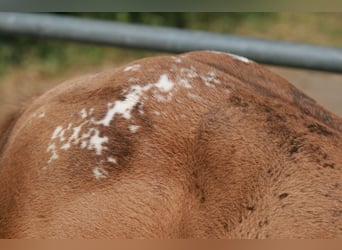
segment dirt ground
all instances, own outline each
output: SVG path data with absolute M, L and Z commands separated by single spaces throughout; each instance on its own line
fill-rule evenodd
M 110 62 L 105 62 L 99 65 L 83 68 L 74 68 L 57 75 L 51 75 L 28 69 L 17 69 L 0 78 L 0 124 L 9 113 L 28 102 L 35 96 L 63 81 L 83 74 L 93 73 L 125 64 L 128 61 L 124 60 L 118 63 Z M 270 66 L 266 66 L 270 69 L 287 79 L 296 86 L 307 94 L 315 99 L 329 109 L 340 116 L 342 116 L 342 74 L 337 74 L 314 71 L 303 70 Z

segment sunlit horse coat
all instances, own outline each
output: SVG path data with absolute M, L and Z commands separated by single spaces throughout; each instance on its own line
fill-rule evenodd
M 171 56 L 163 56 L 143 59 L 113 70 L 68 81 L 43 94 L 2 125 L 0 145 L 0 237 L 5 238 L 295 238 L 336 238 L 342 235 L 342 119 L 322 107 L 283 79 L 248 59 L 224 53 L 203 51 Z

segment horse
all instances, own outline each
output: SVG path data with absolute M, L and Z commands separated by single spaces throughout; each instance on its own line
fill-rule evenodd
M 37 97 L 4 122 L 0 131 L 0 238 L 84 238 L 88 239 L 139 238 L 157 239 L 170 238 L 224 238 L 228 239 L 303 238 L 342 238 L 342 119 L 293 86 L 288 81 L 249 59 L 228 53 L 213 51 L 195 51 L 176 55 L 167 55 L 141 59 L 117 68 L 67 81 Z

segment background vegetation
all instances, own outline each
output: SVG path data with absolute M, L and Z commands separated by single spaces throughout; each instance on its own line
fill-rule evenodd
M 4 35 L 0 32 L 0 123 L 11 113 L 23 107 L 35 97 L 59 83 L 67 79 L 104 70 L 110 69 L 136 59 L 161 53 L 155 52 L 82 44 L 62 41 Z M 84 18 L 92 18 L 161 26 L 167 26 L 216 32 L 236 34 L 246 36 L 294 41 L 333 46 L 342 46 L 342 13 L 55 13 L 61 15 L 72 15 Z M 341 97 L 342 85 L 342 75 L 275 67 L 271 67 L 272 70 L 288 79 L 294 84 L 304 90 L 310 95 L 323 103 L 336 112 L 342 115 L 342 101 Z
M 72 15 L 87 18 L 94 18 L 124 22 L 139 23 L 162 26 L 170 26 L 182 28 L 203 30 L 215 32 L 229 33 L 257 37 L 303 42 L 334 46 L 342 46 L 342 13 L 57 13 L 64 15 Z M 105 60 L 117 61 L 124 57 L 132 58 L 147 56 L 150 52 L 139 51 L 126 49 L 124 50 L 93 45 L 85 45 L 68 42 L 63 42 L 55 40 L 47 40 L 25 37 L 17 37 L 0 34 L 0 76 L 6 73 L 13 68 L 24 68 L 32 70 L 38 70 L 46 74 L 53 74 L 60 73 L 73 66 L 82 67 L 101 63 Z

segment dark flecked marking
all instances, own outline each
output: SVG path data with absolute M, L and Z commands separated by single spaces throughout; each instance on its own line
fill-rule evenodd
M 202 195 L 200 201 L 201 203 L 205 203 L 206 199 L 205 196 Z
M 202 189 L 197 182 L 196 184 L 195 182 L 195 187 L 196 193 L 199 199 L 200 203 L 204 203 L 206 202 L 206 198 Z
M 330 136 L 334 134 L 325 127 L 317 123 L 312 123 L 314 124 L 309 124 L 307 127 L 311 133 L 315 133 L 326 136 Z
M 241 107 L 247 107 L 249 106 L 248 103 L 247 103 L 243 101 L 242 100 L 240 97 L 236 96 L 231 96 L 230 99 L 231 103 L 236 106 Z
M 124 101 L 128 98 L 125 96 L 120 96 L 116 99 L 119 101 Z
M 289 196 L 289 194 L 287 193 L 283 193 L 278 196 L 280 200 L 281 200 Z
M 290 150 L 289 152 L 291 156 L 292 155 L 296 153 L 298 153 L 299 149 L 297 146 L 293 146 Z
M 277 173 L 278 172 L 273 169 L 268 169 L 267 172 L 268 176 L 271 177 L 276 177 Z
M 323 167 L 325 168 L 329 168 L 328 167 L 332 169 L 336 168 L 335 167 L 335 163 L 324 163 Z
M 282 121 L 285 122 L 286 120 L 284 117 L 279 114 L 276 114 L 275 112 L 275 114 L 268 116 L 267 119 L 268 122 L 272 122 L 276 120 L 278 121 Z
M 307 96 L 303 93 L 299 91 L 295 88 L 291 88 L 290 94 L 292 94 L 293 98 L 293 104 L 299 108 L 302 112 L 323 122 L 328 125 L 337 129 L 337 130 L 341 130 L 342 128 L 342 123 L 341 121 L 334 118 L 333 118 L 331 114 L 317 105 L 317 102 L 313 99 Z
M 255 205 L 251 205 L 253 206 L 248 206 L 245 208 L 249 211 L 253 211 L 251 212 L 255 211 Z

